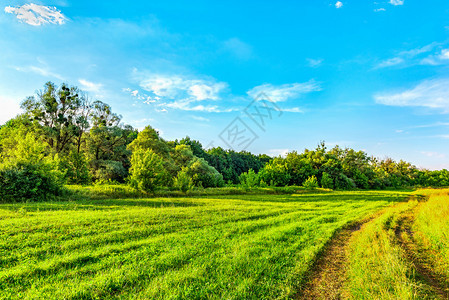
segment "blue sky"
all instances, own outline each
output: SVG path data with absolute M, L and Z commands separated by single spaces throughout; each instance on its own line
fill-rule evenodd
M 230 146 L 240 150 L 277 155 L 288 151 L 314 147 L 323 139 L 330 147 L 337 144 L 363 150 L 381 158 L 388 156 L 409 161 L 418 166 L 432 169 L 449 168 L 449 2 L 441 0 L 428 2 L 407 0 L 375 1 L 198 1 L 125 1 L 46 0 L 40 1 L 1 1 L 0 24 L 0 124 L 11 118 L 20 111 L 19 104 L 27 96 L 34 94 L 47 81 L 76 85 L 88 92 L 91 98 L 108 102 L 124 121 L 140 129 L 149 124 L 160 130 L 163 137 L 170 140 L 188 135 L 201 141 L 204 146 Z M 239 131 L 238 127 L 251 135 L 249 143 L 235 143 L 237 139 L 230 140 L 229 128 Z M 262 127 L 244 111 L 249 105 L 247 112 L 265 106 L 266 116 Z

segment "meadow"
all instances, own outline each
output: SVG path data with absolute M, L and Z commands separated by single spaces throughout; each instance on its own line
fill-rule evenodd
M 349 244 L 347 271 L 347 279 L 345 283 L 345 298 L 354 299 L 449 299 L 449 248 L 449 189 L 425 189 L 414 192 L 417 198 L 388 208 L 376 219 L 364 225 L 361 230 L 354 234 Z
M 135 299 L 154 298 L 187 299 L 251 299 L 296 298 L 308 279 L 309 270 L 328 242 L 339 230 L 384 208 L 405 200 L 409 197 L 409 192 L 365 191 L 327 192 L 296 194 L 213 195 L 182 197 L 122 198 L 101 196 L 97 199 L 88 198 L 89 191 L 84 191 L 84 196 L 65 201 L 0 204 L 0 298 L 7 299 Z

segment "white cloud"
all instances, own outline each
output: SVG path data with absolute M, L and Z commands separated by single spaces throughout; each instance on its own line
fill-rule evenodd
M 203 117 L 197 116 L 192 116 L 193 119 L 199 121 L 205 122 L 209 122 L 211 120 Z
M 247 93 L 251 98 L 256 99 L 263 94 L 268 97 L 270 101 L 276 102 L 280 102 L 299 97 L 304 94 L 316 91 L 320 91 L 322 90 L 319 83 L 318 83 L 313 80 L 303 83 L 296 83 L 279 85 L 265 84 L 255 87 L 248 91 Z
M 446 155 L 441 153 L 430 151 L 422 151 L 421 153 L 426 156 L 429 157 L 441 158 L 445 158 L 446 156 Z
M 442 64 L 444 59 L 443 55 L 448 55 L 449 60 L 449 52 L 447 53 L 443 50 L 441 52 L 435 53 L 434 49 L 439 46 L 441 46 L 441 43 L 434 42 L 425 46 L 403 51 L 398 51 L 396 56 L 392 58 L 384 60 L 377 64 L 374 68 L 375 69 L 385 68 L 395 66 L 407 67 L 417 65 L 438 65 Z
M 207 112 L 211 113 L 212 112 L 217 113 L 230 112 L 235 111 L 240 109 L 236 108 L 227 108 L 225 109 L 221 108 L 217 105 L 209 105 L 195 104 L 194 101 L 183 99 L 185 100 L 179 100 L 168 103 L 161 103 L 157 106 L 163 107 L 181 110 L 188 111 Z
M 81 85 L 81 89 L 88 91 L 94 92 L 98 92 L 102 89 L 103 85 L 99 83 L 95 83 L 88 81 L 84 79 L 80 79 L 78 80 Z
M 427 80 L 422 82 L 415 87 L 411 89 L 396 93 L 377 94 L 374 97 L 377 103 L 392 106 L 396 106 L 405 107 L 409 106 L 418 107 L 424 107 L 438 109 L 443 113 L 449 113 L 449 79 L 436 79 L 434 80 Z
M 374 12 L 382 12 L 387 10 L 384 8 L 377 8 L 379 9 L 374 9 Z
M 216 82 L 212 80 L 191 79 L 176 75 L 172 76 L 160 75 L 152 75 L 140 81 L 140 86 L 147 91 L 150 92 L 156 96 L 172 99 L 179 98 L 189 98 L 197 101 L 208 100 L 220 100 L 220 93 L 228 87 L 227 83 L 221 82 Z
M 269 150 L 268 151 L 268 155 L 273 157 L 282 156 L 282 157 L 286 157 L 289 151 L 289 149 L 271 149 Z
M 20 72 L 24 72 L 26 73 L 31 72 L 40 75 L 44 77 L 52 77 L 60 80 L 63 81 L 64 79 L 62 76 L 49 70 L 49 68 L 45 66 L 44 67 L 32 66 L 28 66 L 26 67 L 14 67 L 15 70 Z
M 300 108 L 298 107 L 294 107 L 292 108 L 282 108 L 281 111 L 284 112 L 300 113 L 301 113 L 305 112 Z
M 404 63 L 405 61 L 403 58 L 399 57 L 393 57 L 395 58 L 388 59 L 383 61 L 378 64 L 375 68 L 384 68 L 398 65 Z
M 45 24 L 56 24 L 60 25 L 64 24 L 67 19 L 56 7 L 52 7 L 39 5 L 32 3 L 16 7 L 7 6 L 4 10 L 7 13 L 11 13 L 16 15 L 17 19 L 30 25 L 35 26 L 39 26 Z
M 219 93 L 227 87 L 227 84 L 222 82 L 216 83 L 207 83 L 199 82 L 199 83 L 191 85 L 189 88 L 189 94 L 195 98 L 199 101 L 210 99 L 211 100 L 218 100 L 219 96 L 218 97 Z
M 321 65 L 323 61 L 323 59 L 316 59 L 308 58 L 306 59 L 310 67 L 317 67 Z
M 441 51 L 440 58 L 441 59 L 445 60 L 449 59 L 449 49 L 444 49 Z
M 404 4 L 404 0 L 390 0 L 390 1 L 389 3 L 395 6 L 402 5 Z
M 335 7 L 338 9 L 342 7 L 343 7 L 343 3 L 341 1 L 337 1 L 335 4 Z

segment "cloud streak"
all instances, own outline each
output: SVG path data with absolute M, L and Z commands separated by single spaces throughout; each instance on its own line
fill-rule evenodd
M 390 0 L 389 3 L 395 6 L 403 5 L 404 4 L 404 0 Z
M 322 90 L 321 85 L 313 80 L 303 83 L 296 83 L 279 85 L 265 84 L 255 87 L 248 91 L 247 93 L 251 98 L 256 99 L 262 94 L 266 95 L 270 101 L 277 102 L 283 102 L 292 99 L 298 98 L 305 94 Z
M 67 19 L 56 7 L 52 7 L 34 4 L 35 3 L 31 3 L 16 7 L 8 6 L 4 8 L 5 13 L 15 14 L 20 21 L 33 26 L 40 26 L 46 24 L 52 24 L 61 25 L 65 23 Z
M 427 80 L 422 82 L 413 88 L 396 93 L 388 93 L 378 94 L 374 96 L 376 103 L 390 106 L 409 107 L 423 107 L 435 109 L 439 109 L 443 113 L 449 113 L 449 79 L 447 78 L 441 79 Z

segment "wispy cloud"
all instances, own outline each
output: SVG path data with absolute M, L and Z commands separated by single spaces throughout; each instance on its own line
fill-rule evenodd
M 80 79 L 78 80 L 81 85 L 81 89 L 92 92 L 99 93 L 103 86 L 103 84 L 90 82 L 84 79 Z
M 375 68 L 383 68 L 390 67 L 402 64 L 405 60 L 401 57 L 394 57 L 380 62 Z
M 438 65 L 446 63 L 449 61 L 449 49 L 441 49 L 442 44 L 435 42 L 424 46 L 402 51 L 398 51 L 394 57 L 380 61 L 373 69 L 378 69 L 392 67 L 396 66 L 399 67 L 407 67 L 417 65 Z
M 53 72 L 46 66 L 28 66 L 24 67 L 13 67 L 16 71 L 28 73 L 29 72 L 37 74 L 44 77 L 51 78 L 55 78 L 63 81 L 64 79 L 61 75 Z
M 30 25 L 34 26 L 38 26 L 46 24 L 54 24 L 61 25 L 65 23 L 67 19 L 56 7 L 52 7 L 34 4 L 35 3 L 31 3 L 16 7 L 7 6 L 4 10 L 7 13 L 15 14 L 18 19 L 23 22 Z
M 286 157 L 289 151 L 289 149 L 271 149 L 269 150 L 268 151 L 268 155 L 273 157 L 282 156 L 282 157 Z
M 265 84 L 255 87 L 248 91 L 247 93 L 251 98 L 256 99 L 259 95 L 264 94 L 273 102 L 281 102 L 296 98 L 298 98 L 303 95 L 309 93 L 322 90 L 320 84 L 313 80 L 303 83 L 296 83 L 279 85 Z
M 449 113 L 449 79 L 443 79 L 425 80 L 412 89 L 406 90 L 396 93 L 383 93 L 375 95 L 374 97 L 377 103 L 384 105 L 406 107 L 408 106 L 413 107 L 425 107 L 434 109 L 438 109 L 443 113 Z
M 171 76 L 155 74 L 156 75 L 152 75 L 140 81 L 140 86 L 145 90 L 156 96 L 170 99 L 181 98 L 185 98 L 198 101 L 209 100 L 216 100 L 220 99 L 220 93 L 228 87 L 227 83 L 223 82 L 216 82 L 212 80 L 193 79 L 182 76 L 176 75 Z
M 308 58 L 306 59 L 310 67 L 314 67 L 312 68 L 318 67 L 323 63 L 323 59 L 316 59 Z
M 193 116 L 195 115 L 191 116 L 192 118 L 193 119 L 199 121 L 205 122 L 209 122 L 210 120 L 210 119 L 198 116 Z
M 445 158 L 446 156 L 446 155 L 441 153 L 430 151 L 423 151 L 420 153 L 428 157 L 441 158 Z
M 383 12 L 387 10 L 384 8 L 378 8 L 373 10 L 375 11 L 373 12 Z
M 335 7 L 338 9 L 342 7 L 343 7 L 343 3 L 341 1 L 337 1 L 335 4 Z
M 284 112 L 298 113 L 302 113 L 304 112 L 301 108 L 297 107 L 293 107 L 291 108 L 282 108 L 281 110 Z
M 395 6 L 402 5 L 404 4 L 404 0 L 390 0 L 389 3 Z

